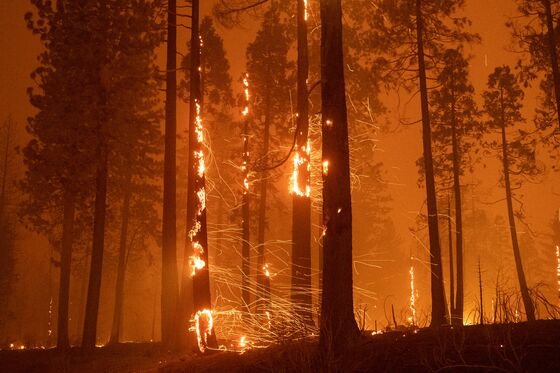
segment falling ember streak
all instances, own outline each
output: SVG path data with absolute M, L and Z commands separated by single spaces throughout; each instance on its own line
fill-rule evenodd
M 308 0 L 304 0 L 304 18 L 306 22 L 308 19 Z
M 415 267 L 411 266 L 409 271 L 410 277 L 410 291 L 411 289 L 410 298 L 410 303 L 409 308 L 411 312 L 411 316 L 409 317 L 409 321 L 412 325 L 416 325 L 416 299 L 414 279 L 414 268 Z
M 560 246 L 558 245 L 556 245 L 556 249 L 557 267 L 557 281 L 558 287 L 559 297 L 560 299 Z
M 196 312 L 194 319 L 195 323 L 195 328 L 199 350 L 202 352 L 205 352 L 208 346 L 208 337 L 212 334 L 213 326 L 213 319 L 212 312 L 207 309 L 202 310 Z

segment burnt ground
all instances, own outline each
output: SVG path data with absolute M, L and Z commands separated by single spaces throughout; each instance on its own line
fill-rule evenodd
M 393 332 L 371 336 L 365 336 L 339 360 L 322 359 L 317 351 L 317 341 L 299 342 L 246 353 L 242 355 L 230 353 L 221 353 L 210 356 L 168 364 L 160 370 L 164 373 L 205 372 L 408 372 L 560 372 L 560 320 L 542 320 L 534 323 L 502 324 L 484 326 L 448 327 L 437 329 L 423 329 L 415 331 Z
M 219 352 L 203 357 L 174 355 L 164 351 L 156 344 L 125 344 L 100 348 L 89 354 L 85 354 L 78 349 L 73 349 L 65 354 L 52 350 L 0 351 L 0 372 L 39 372 L 43 373 L 60 372 L 157 372 L 161 373 L 210 372 L 409 372 L 560 372 L 560 320 L 542 320 L 534 323 L 503 324 L 433 329 L 412 330 L 365 336 L 343 356 L 336 360 L 321 357 L 317 350 L 317 339 L 283 344 L 265 349 L 255 349 L 242 354 L 227 352 Z

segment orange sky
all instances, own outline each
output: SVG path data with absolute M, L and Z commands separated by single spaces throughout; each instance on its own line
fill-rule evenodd
M 23 14 L 32 7 L 27 0 L 0 0 L 0 48 L 2 52 L 0 60 L 0 120 L 10 113 L 22 128 L 32 111 L 26 96 L 26 88 L 33 84 L 28 76 L 36 65 L 36 56 L 42 49 L 36 37 L 27 30 L 23 21 Z M 424 192 L 416 187 L 417 171 L 414 163 L 421 151 L 420 129 L 418 125 L 380 138 L 379 159 L 384 162 L 391 182 L 390 190 L 395 202 L 394 216 L 401 236 L 407 239 L 407 229 L 413 220 L 415 213 L 422 204 Z M 513 0 L 467 0 L 466 13 L 473 22 L 473 30 L 481 35 L 483 43 L 472 47 L 472 52 L 475 57 L 472 61 L 471 72 L 474 84 L 479 93 L 484 87 L 487 75 L 497 66 L 505 63 L 514 64 L 516 56 L 505 49 L 511 38 L 504 24 L 508 17 L 515 14 L 515 5 Z M 560 192 L 559 188 L 554 189 L 554 182 L 559 178 L 553 174 L 546 184 L 535 186 L 528 186 L 524 189 L 529 216 L 537 228 L 544 229 L 554 211 L 560 204 L 560 196 L 553 191 Z M 235 82 L 243 71 L 246 44 L 254 37 L 253 31 L 248 28 L 241 30 L 225 30 L 219 27 L 219 32 L 223 35 Z M 491 169 L 486 172 L 490 181 L 483 184 L 478 191 L 482 195 L 500 195 L 500 188 L 491 188 L 499 176 Z M 417 117 L 417 106 L 412 103 L 407 107 L 401 108 L 401 115 L 409 117 Z M 535 96 L 528 95 L 525 102 L 528 120 L 532 117 L 531 110 L 535 103 Z M 186 30 L 180 28 L 179 49 L 185 51 L 185 42 L 188 35 Z M 179 123 L 186 123 L 186 105 L 179 105 Z M 204 14 L 210 12 L 211 2 L 203 0 L 202 5 Z M 394 107 L 390 118 L 398 118 Z M 498 205 L 494 208 L 502 208 Z

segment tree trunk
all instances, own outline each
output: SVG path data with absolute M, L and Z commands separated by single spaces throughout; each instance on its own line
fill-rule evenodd
M 560 128 L 560 73 L 558 63 L 557 48 L 556 41 L 551 4 L 551 0 L 543 0 L 543 5 L 545 9 L 546 20 L 547 26 L 547 32 L 549 47 L 549 51 L 551 62 L 552 74 L 554 86 L 555 99 L 557 114 L 557 119 Z
M 345 95 L 341 0 L 320 0 L 321 24 L 321 74 L 322 102 L 323 214 L 324 235 L 323 240 L 323 285 L 320 327 L 320 347 L 322 352 L 340 354 L 358 337 L 359 331 L 353 314 L 352 261 L 352 216 L 347 113 Z
M 100 125 L 99 131 L 98 160 L 96 180 L 96 189 L 94 219 L 94 226 L 92 252 L 90 272 L 86 305 L 83 336 L 82 341 L 82 347 L 86 349 L 94 349 L 96 342 L 96 334 L 101 285 L 104 244 L 104 234 L 106 214 L 107 180 L 108 172 L 107 168 L 108 158 L 108 154 L 107 145 Z
M 460 181 L 460 159 L 459 140 L 457 134 L 457 128 L 455 112 L 455 107 L 453 104 L 452 111 L 452 142 L 453 164 L 453 183 L 455 202 L 455 235 L 457 259 L 457 291 L 455 305 L 453 298 L 450 301 L 451 307 L 455 310 L 452 313 L 452 322 L 463 325 L 464 302 L 464 298 L 463 243 L 462 212 L 462 201 Z
M 504 181 L 506 192 L 506 197 L 510 230 L 512 245 L 519 284 L 528 322 L 529 321 L 535 321 L 535 313 L 534 306 L 530 297 L 523 268 L 518 240 L 517 236 L 515 219 L 513 207 L 513 203 L 510 179 L 508 152 L 508 145 L 506 137 L 505 120 L 503 94 L 500 93 L 502 113 L 502 126 L 501 130 L 502 150 Z
M 421 98 L 423 143 L 423 153 L 425 166 L 427 198 L 428 222 L 430 249 L 431 275 L 431 285 L 432 315 L 431 326 L 439 326 L 446 323 L 445 296 L 444 292 L 441 253 L 439 238 L 438 216 L 432 154 L 431 143 L 431 134 L 426 76 L 426 71 L 424 58 L 423 29 L 422 0 L 416 0 L 416 14 L 417 36 L 418 56 L 419 78 Z
M 243 113 L 244 117 L 243 132 L 243 152 L 242 157 L 244 177 L 243 184 L 242 207 L 242 293 L 242 303 L 245 312 L 249 313 L 250 297 L 249 281 L 250 279 L 250 202 L 249 189 L 250 187 L 248 178 L 249 174 L 249 121 L 248 117 L 249 113 L 249 87 L 248 74 L 244 79 L 244 84 L 246 104 L 245 109 Z
M 199 0 L 193 0 L 192 5 L 190 85 L 189 143 L 187 201 L 187 246 L 185 250 L 184 275 L 188 275 L 188 269 L 191 268 L 192 282 L 183 278 L 180 298 L 179 319 L 184 321 L 188 317 L 191 301 L 196 319 L 198 317 L 197 329 L 198 345 L 200 352 L 205 352 L 207 348 L 217 348 L 217 343 L 210 318 L 211 304 L 207 226 L 204 153 L 202 118 L 202 99 L 200 67 L 201 41 L 199 35 Z M 179 329 L 187 323 L 182 323 L 177 326 L 180 333 L 185 333 Z
M 455 311 L 455 298 L 454 285 L 455 287 L 454 280 L 454 267 L 453 244 L 453 236 L 452 227 L 451 210 L 450 197 L 448 196 L 448 229 L 449 263 L 450 289 L 450 315 L 452 320 L 454 319 Z
M 294 166 L 294 173 L 292 177 L 293 212 L 292 219 L 292 279 L 291 300 L 296 313 L 300 315 L 307 324 L 313 324 L 311 311 L 312 307 L 311 286 L 311 215 L 310 192 L 310 152 L 308 134 L 309 121 L 308 116 L 308 90 L 307 86 L 308 72 L 307 16 L 306 1 L 298 0 L 297 6 L 297 111 L 296 144 Z
M 162 243 L 161 320 L 161 335 L 163 346 L 169 346 L 172 342 L 176 314 L 178 291 L 178 280 L 176 250 L 176 46 L 177 42 L 176 27 L 177 20 L 176 13 L 176 0 L 168 0 L 167 41 L 166 93 L 165 106 L 165 140 L 164 163 L 163 208 Z
M 63 223 L 60 274 L 60 281 L 58 303 L 57 346 L 58 349 L 65 350 L 70 347 L 69 338 L 69 329 L 68 324 L 70 287 L 71 269 L 74 221 L 75 212 L 74 197 L 70 191 L 66 190 L 64 194 Z
M 118 344 L 121 331 L 121 324 L 123 316 L 124 288 L 126 269 L 126 255 L 128 236 L 129 215 L 130 209 L 130 202 L 132 193 L 131 186 L 132 173 L 129 170 L 126 176 L 126 181 L 121 216 L 121 227 L 119 247 L 119 253 L 116 284 L 115 293 L 115 298 L 112 327 L 109 343 L 112 344 Z

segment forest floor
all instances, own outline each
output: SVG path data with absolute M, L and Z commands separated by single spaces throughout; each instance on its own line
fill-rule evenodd
M 462 327 L 393 331 L 375 335 L 366 335 L 342 357 L 337 360 L 322 358 L 317 349 L 317 339 L 291 342 L 264 349 L 250 350 L 242 354 L 230 352 L 219 352 L 202 357 L 174 355 L 164 351 L 156 344 L 124 344 L 100 348 L 89 354 L 85 354 L 78 349 L 73 349 L 65 354 L 52 350 L 0 351 L 0 372 L 39 372 L 44 373 L 63 372 L 149 372 L 154 373 L 221 372 L 225 373 L 248 372 L 446 372 L 560 372 L 560 320 L 542 320 L 532 323 L 478 325 Z

